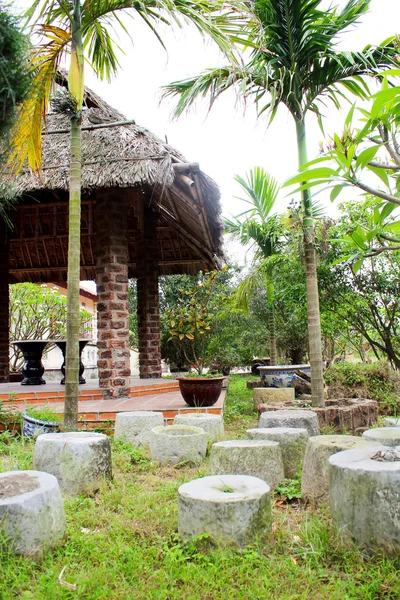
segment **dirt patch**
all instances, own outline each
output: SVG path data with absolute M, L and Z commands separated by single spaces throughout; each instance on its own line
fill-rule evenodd
M 29 475 L 25 473 L 20 474 L 13 474 L 0 478 L 0 499 L 7 498 L 30 492 L 41 487 L 37 476 Z

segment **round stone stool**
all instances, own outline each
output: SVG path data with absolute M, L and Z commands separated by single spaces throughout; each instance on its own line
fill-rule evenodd
M 375 550 L 379 548 L 390 555 L 397 555 L 400 551 L 400 530 L 399 509 L 400 487 L 400 460 L 392 461 L 392 455 L 389 462 L 382 458 L 386 453 L 393 455 L 394 448 L 380 446 L 372 446 L 341 452 L 329 458 L 330 470 L 330 498 L 331 514 L 334 524 L 343 534 L 352 536 L 358 544 Z M 374 456 L 380 457 L 375 461 Z M 396 456 L 400 457 L 399 451 Z
M 162 412 L 143 411 L 133 411 L 131 412 L 127 412 L 117 413 L 115 423 L 115 428 L 114 437 L 123 439 L 135 446 L 139 446 L 146 445 L 150 443 L 151 430 L 155 427 L 164 425 L 164 418 Z
M 18 554 L 36 557 L 40 556 L 46 548 L 53 547 L 65 533 L 65 518 L 63 502 L 57 480 L 54 476 L 47 473 L 36 471 L 12 471 L 0 474 L 0 546 Z
M 385 417 L 383 421 L 383 426 L 386 427 L 400 427 L 400 418 L 392 417 Z
M 371 429 L 363 432 L 363 438 L 373 442 L 377 445 L 392 446 L 396 446 L 400 445 L 400 427 L 385 427 L 381 428 Z
M 222 415 L 217 415 L 206 413 L 189 413 L 187 414 L 181 414 L 176 416 L 174 420 L 174 424 L 179 425 L 184 425 L 200 427 L 207 433 L 209 440 L 214 441 L 220 439 L 224 433 L 224 427 Z
M 239 475 L 221 475 L 205 477 L 180 485 L 178 492 L 178 532 L 184 540 L 189 540 L 193 537 L 208 533 L 216 544 L 233 544 L 242 548 L 253 543 L 271 532 L 272 524 L 270 494 L 270 487 L 263 481 L 254 477 Z
M 314 436 L 319 435 L 319 428 L 317 416 L 315 412 L 306 410 L 278 410 L 276 411 L 268 411 L 261 414 L 258 426 L 260 428 L 273 428 L 277 427 L 298 428 L 302 428 L 307 430 L 309 436 Z
M 208 438 L 207 434 L 202 428 L 198 427 L 179 425 L 173 425 L 164 427 L 156 427 L 152 429 L 150 443 L 151 458 L 163 464 L 175 464 L 183 460 L 198 462 L 206 456 Z
M 45 434 L 38 436 L 35 446 L 33 460 L 34 468 L 50 473 L 57 478 L 61 489 L 64 493 L 72 494 L 92 491 L 98 487 L 101 480 L 105 478 L 110 479 L 112 475 L 111 452 L 110 440 L 105 434 L 82 432 L 70 432 L 66 433 Z
M 284 473 L 286 478 L 293 478 L 297 472 L 304 457 L 309 436 L 306 429 L 298 428 L 290 428 L 266 428 L 250 429 L 246 431 L 246 435 L 249 439 L 266 440 L 278 442 L 281 449 L 284 468 Z
M 284 470 L 281 450 L 278 443 L 273 441 L 259 440 L 230 440 L 212 444 L 210 455 L 210 475 L 226 474 L 247 475 L 259 478 L 266 482 L 272 489 L 284 479 Z
M 302 498 L 312 502 L 329 500 L 329 466 L 328 461 L 329 457 L 341 451 L 356 448 L 371 447 L 372 443 L 358 436 L 340 435 L 321 435 L 309 438 L 304 458 L 302 473 L 302 486 L 301 488 Z

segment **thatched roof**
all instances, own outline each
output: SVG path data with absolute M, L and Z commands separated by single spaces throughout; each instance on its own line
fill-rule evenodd
M 154 209 L 160 213 L 159 226 L 159 264 L 161 273 L 194 272 L 200 269 L 212 268 L 221 252 L 220 192 L 214 181 L 199 169 L 197 164 L 190 164 L 180 153 L 146 129 L 134 123 L 114 125 L 126 121 L 125 117 L 107 104 L 87 88 L 82 121 L 82 278 L 89 279 L 94 278 L 93 234 L 91 207 L 99 193 L 113 190 L 121 196 L 126 194 L 140 202 L 151 202 Z M 6 181 L 20 198 L 16 215 L 11 215 L 15 225 L 11 236 L 11 268 L 13 281 L 49 281 L 66 277 L 65 261 L 67 237 L 66 223 L 68 195 L 69 159 L 69 117 L 53 109 L 47 116 L 43 138 L 43 164 L 40 174 L 33 174 L 26 166 L 16 178 L 7 176 Z M 130 239 L 130 275 L 135 276 L 135 250 Z M 65 76 L 60 72 L 59 83 L 65 86 Z M 85 226 L 88 239 L 85 245 Z M 129 230 L 134 229 L 134 224 L 130 223 Z

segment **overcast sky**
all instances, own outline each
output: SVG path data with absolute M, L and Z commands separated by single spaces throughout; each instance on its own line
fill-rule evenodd
M 134 118 L 137 123 L 149 129 L 182 152 L 190 162 L 199 162 L 201 169 L 213 177 L 221 189 L 224 215 L 236 214 L 242 210 L 242 205 L 233 198 L 239 191 L 234 181 L 234 174 L 243 174 L 253 166 L 261 165 L 281 182 L 297 171 L 297 155 L 295 129 L 292 119 L 283 106 L 269 129 L 264 118 L 257 119 L 254 108 L 250 104 L 246 109 L 237 103 L 234 95 L 228 92 L 223 95 L 207 116 L 206 103 L 199 104 L 196 110 L 175 120 L 171 119 L 173 101 L 163 101 L 160 105 L 160 88 L 171 82 L 199 72 L 204 69 L 223 64 L 224 60 L 211 43 L 205 43 L 198 34 L 190 29 L 169 31 L 165 27 L 160 30 L 168 51 L 167 54 L 141 19 L 133 20 L 128 19 L 127 24 L 134 40 L 133 47 L 121 39 L 126 54 L 120 58 L 121 67 L 118 75 L 111 84 L 101 82 L 87 69 L 85 83 L 128 118 Z M 371 0 L 370 11 L 357 26 L 342 35 L 341 49 L 359 50 L 368 44 L 378 44 L 391 35 L 400 33 L 400 0 Z M 317 155 L 322 136 L 314 117 L 310 115 L 308 122 L 308 146 L 309 160 Z M 325 130 L 327 134 L 341 131 L 344 116 L 349 108 L 348 104 L 341 115 L 331 107 L 326 115 Z M 279 209 L 284 210 L 290 200 L 284 192 L 280 197 Z M 21 6 L 31 4 L 26 0 L 18 0 Z M 344 0 L 337 0 L 334 4 L 345 5 Z

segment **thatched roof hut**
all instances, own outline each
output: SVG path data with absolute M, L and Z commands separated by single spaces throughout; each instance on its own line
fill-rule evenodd
M 137 241 L 141 224 L 139 204 L 149 203 L 158 214 L 157 230 L 159 274 L 194 273 L 201 269 L 215 268 L 221 253 L 220 193 L 214 181 L 199 169 L 196 163 L 190 165 L 180 153 L 146 129 L 132 122 L 127 122 L 123 115 L 108 105 L 94 93 L 86 89 L 82 126 L 82 222 L 81 279 L 95 279 L 95 246 L 96 224 L 94 217 L 96 198 L 103 193 L 117 194 L 124 200 L 127 212 L 129 239 L 129 277 L 136 277 Z M 33 174 L 26 166 L 17 177 L 6 177 L 7 183 L 21 199 L 10 215 L 14 225 L 10 239 L 10 282 L 33 281 L 40 282 L 65 280 L 67 271 L 69 146 L 69 117 L 53 108 L 47 118 L 43 138 L 43 164 L 40 174 Z M 60 72 L 58 82 L 64 88 L 66 83 L 65 75 Z

